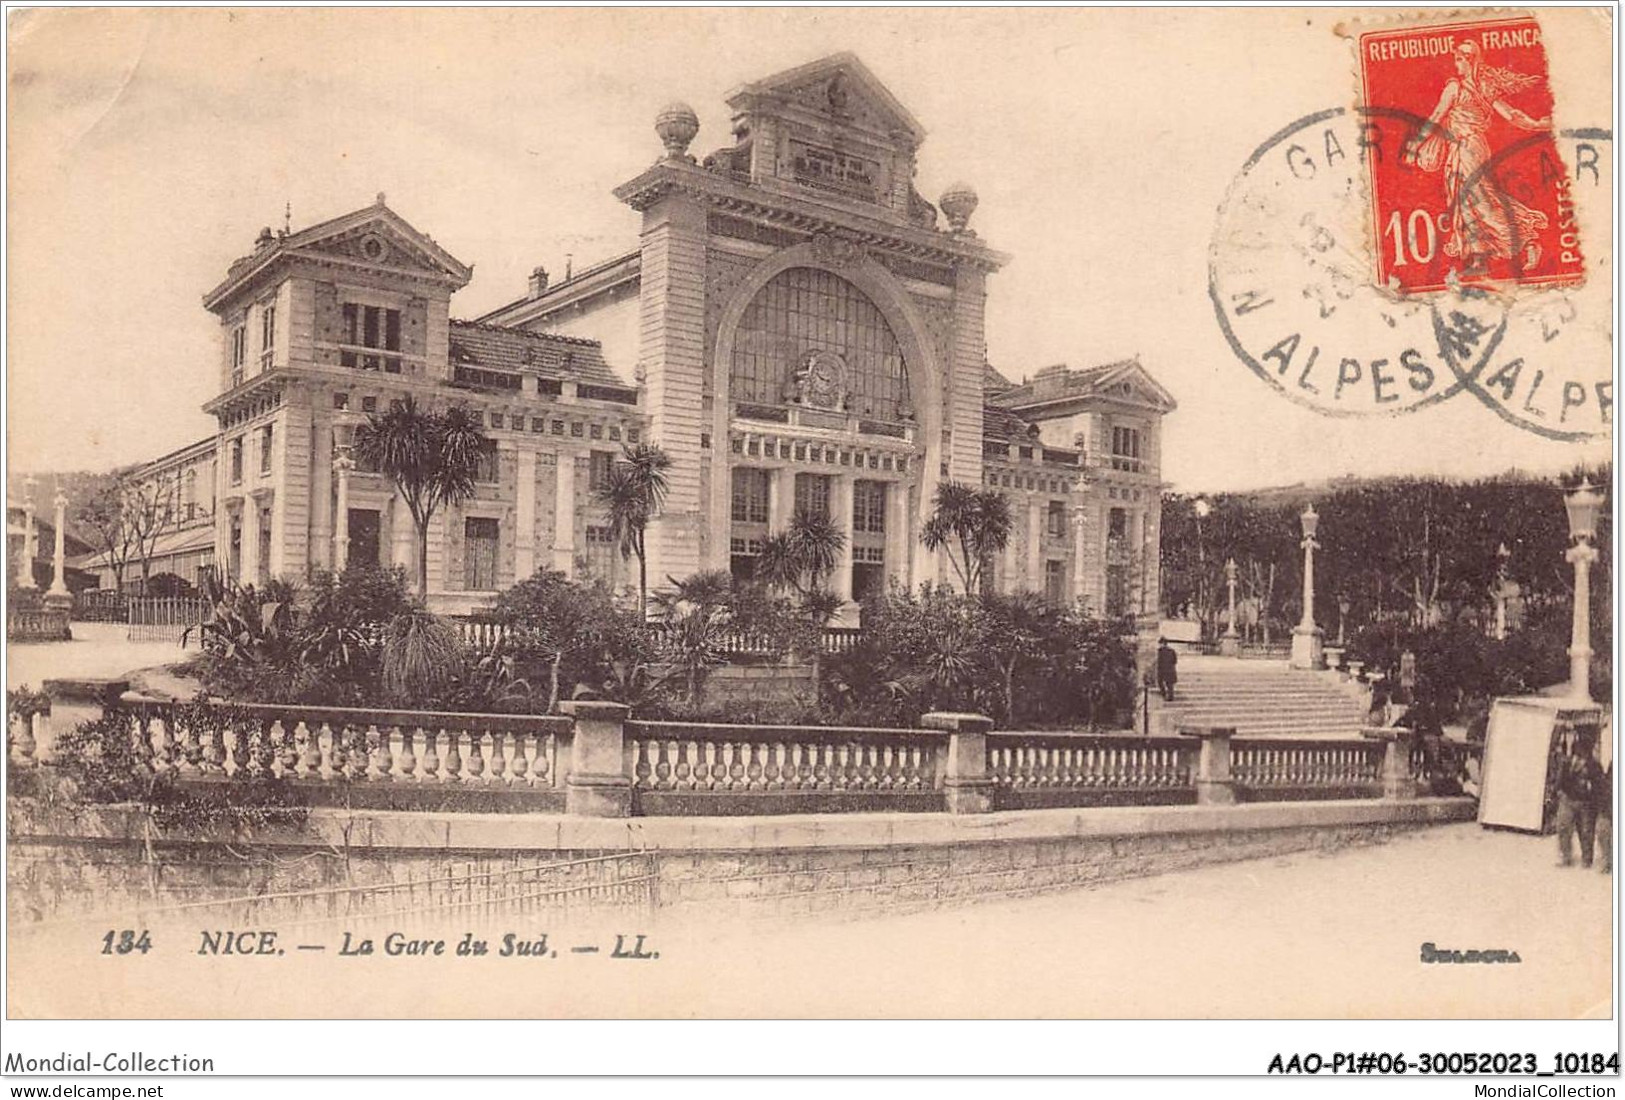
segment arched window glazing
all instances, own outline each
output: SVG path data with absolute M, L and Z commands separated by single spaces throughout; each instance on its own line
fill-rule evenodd
M 845 364 L 846 409 L 853 414 L 890 421 L 906 419 L 911 413 L 907 371 L 897 339 L 879 310 L 852 284 L 830 272 L 808 268 L 790 268 L 773 278 L 748 305 L 737 329 L 730 367 L 730 391 L 734 401 L 780 405 L 794 398 L 796 373 L 809 352 L 820 351 L 837 354 Z

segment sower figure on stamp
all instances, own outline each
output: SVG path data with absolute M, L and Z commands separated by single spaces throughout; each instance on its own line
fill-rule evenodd
M 1588 868 L 1592 866 L 1598 813 L 1599 790 L 1607 781 L 1595 754 L 1596 738 L 1594 733 L 1582 731 L 1577 736 L 1572 750 L 1561 757 L 1556 785 L 1558 797 L 1556 823 L 1561 867 L 1573 866 L 1573 840 L 1578 831 L 1581 866 Z
M 1478 45 L 1466 41 L 1455 49 L 1456 79 L 1448 81 L 1422 133 L 1423 139 L 1406 157 L 1426 172 L 1444 171 L 1447 205 L 1439 223 L 1445 234 L 1444 254 L 1462 259 L 1469 273 L 1490 258 L 1511 259 L 1515 246 L 1523 252 L 1523 267 L 1533 268 L 1541 257 L 1536 235 L 1549 224 L 1546 214 L 1527 206 L 1500 190 L 1485 168 L 1492 154 L 1487 136 L 1493 112 L 1524 131 L 1549 130 L 1551 119 L 1535 119 L 1506 103 L 1504 97 L 1540 84 L 1540 78 L 1483 64 Z
M 1172 701 L 1177 680 L 1177 671 L 1178 655 L 1165 638 L 1160 638 L 1157 652 L 1156 673 L 1158 689 L 1164 700 Z

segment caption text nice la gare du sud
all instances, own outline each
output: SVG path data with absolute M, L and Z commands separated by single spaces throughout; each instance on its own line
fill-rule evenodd
M 1448 55 L 1457 47 L 1458 31 L 1440 34 L 1371 41 L 1366 44 L 1370 60 L 1380 61 L 1412 59 Z M 1538 45 L 1541 40 L 1538 28 L 1533 25 L 1503 29 L 1485 28 L 1474 34 L 1459 35 L 1463 41 L 1476 40 L 1482 49 L 1487 51 Z

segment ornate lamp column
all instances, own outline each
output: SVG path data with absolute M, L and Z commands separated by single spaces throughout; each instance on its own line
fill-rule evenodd
M 71 605 L 72 597 L 66 585 L 65 574 L 65 514 L 68 501 L 59 485 L 54 499 L 55 517 L 54 572 L 53 582 L 45 596 L 45 602 L 48 607 L 65 609 Z
M 1241 652 L 1241 644 L 1239 635 L 1236 629 L 1236 588 L 1239 569 L 1233 558 L 1226 560 L 1224 569 L 1228 593 L 1228 618 L 1226 628 L 1221 640 L 1220 651 L 1221 655 L 1239 657 Z
M 1598 554 L 1594 545 L 1597 517 L 1603 498 L 1585 478 L 1580 485 L 1568 492 L 1565 501 L 1572 544 L 1566 554 L 1566 560 L 1573 564 L 1575 572 L 1572 640 L 1568 651 L 1570 659 L 1570 692 L 1576 701 L 1591 703 L 1589 687 L 1589 666 L 1592 653 L 1590 642 L 1589 571 Z
M 350 476 L 355 467 L 353 448 L 358 416 L 348 411 L 341 411 L 334 418 L 334 449 L 333 466 L 335 482 L 335 505 L 333 547 L 333 572 L 342 573 L 347 566 L 349 543 L 349 488 Z
M 1323 635 L 1314 618 L 1314 574 L 1313 570 L 1314 552 L 1320 546 L 1315 538 L 1319 517 L 1311 503 L 1300 517 L 1303 533 L 1302 545 L 1304 552 L 1303 611 L 1300 623 L 1294 628 L 1290 664 L 1293 669 L 1319 669 L 1323 662 Z
M 34 512 L 34 489 L 37 479 L 30 477 L 26 480 L 24 503 L 24 526 L 23 541 L 17 580 L 18 587 L 25 590 L 37 590 L 38 586 L 33 567 L 34 561 L 37 556 L 37 536 Z

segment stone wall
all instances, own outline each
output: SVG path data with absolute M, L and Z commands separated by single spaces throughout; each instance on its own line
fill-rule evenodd
M 877 813 L 740 818 L 644 818 L 633 833 L 624 821 L 561 816 L 315 809 L 303 827 L 255 838 L 150 841 L 139 815 L 115 807 L 71 814 L 42 812 L 14 799 L 8 863 L 10 917 L 21 922 L 114 912 L 157 901 L 160 906 L 297 890 L 366 885 L 529 866 L 642 847 L 658 853 L 658 906 L 694 916 L 775 917 L 931 908 L 983 898 L 1017 897 L 1242 860 L 1374 843 L 1433 824 L 1472 819 L 1475 803 L 1461 798 L 1333 803 L 1035 810 L 971 816 Z

